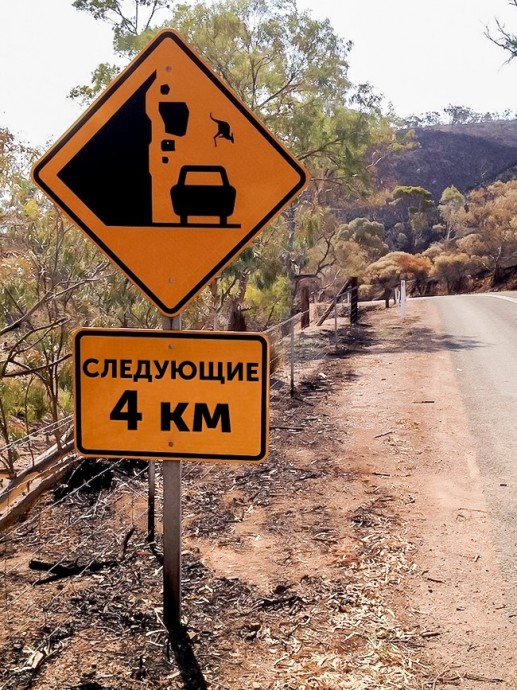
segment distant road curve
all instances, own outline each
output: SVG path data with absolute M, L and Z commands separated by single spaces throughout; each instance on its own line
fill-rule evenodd
M 478 464 L 491 517 L 496 544 L 508 589 L 509 598 L 517 606 L 517 292 L 503 292 L 432 298 L 439 310 L 445 332 L 453 344 L 450 348 L 461 394 L 464 400 L 475 446 Z

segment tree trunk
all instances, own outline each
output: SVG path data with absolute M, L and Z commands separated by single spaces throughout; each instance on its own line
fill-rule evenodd
M 301 318 L 301 328 L 303 329 L 307 328 L 310 324 L 310 316 L 309 311 L 310 305 L 309 298 L 310 296 L 309 285 L 301 285 L 301 309 L 302 313 Z
M 286 272 L 290 282 L 294 284 L 294 278 L 295 272 L 292 260 L 294 252 L 296 232 L 296 225 L 295 208 L 292 204 L 285 212 L 285 218 L 287 222 L 288 234 L 287 232 L 286 251 L 285 253 L 286 257 L 285 264 Z
M 244 315 L 241 306 L 237 302 L 233 302 L 231 308 L 228 326 L 228 331 L 234 331 L 243 332 L 247 331 L 247 327 Z
M 500 282 L 501 278 L 501 268 L 499 262 L 496 262 L 494 269 L 494 272 L 492 280 L 492 287 L 494 287 Z
M 389 305 L 391 289 L 386 287 L 384 290 L 384 294 L 385 306 L 386 309 L 389 309 L 390 305 L 390 303 Z

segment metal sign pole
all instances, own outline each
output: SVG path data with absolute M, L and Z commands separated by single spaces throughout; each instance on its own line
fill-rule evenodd
M 170 631 L 177 630 L 181 623 L 181 484 L 182 462 L 167 460 L 162 463 L 163 476 L 163 617 L 166 628 Z M 181 316 L 171 318 L 162 317 L 162 329 L 167 330 L 181 330 Z

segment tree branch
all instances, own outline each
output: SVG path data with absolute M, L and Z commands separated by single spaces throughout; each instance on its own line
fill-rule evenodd
M 33 313 L 49 299 L 53 292 L 55 288 L 52 288 L 32 307 L 16 321 L 0 330 L 0 336 L 3 336 L 22 325 Z
M 295 75 L 292 75 L 290 79 L 279 89 L 275 92 L 269 96 L 257 106 L 259 110 L 267 104 L 282 94 L 291 92 L 295 90 L 300 87 L 300 83 L 293 83 Z
M 64 355 L 56 360 L 35 368 L 32 368 L 22 363 L 18 362 L 13 362 L 18 366 L 23 368 L 23 371 L 14 372 L 10 373 L 4 373 L 2 378 L 12 378 L 34 374 L 53 367 L 57 367 L 60 363 L 72 357 L 71 353 L 68 354 Z

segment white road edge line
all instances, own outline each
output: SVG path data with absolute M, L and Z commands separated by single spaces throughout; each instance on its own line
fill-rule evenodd
M 490 294 L 484 294 L 480 296 L 491 297 L 492 297 L 509 301 L 516 303 L 517 303 L 517 299 L 515 298 L 510 297 L 502 295 Z

